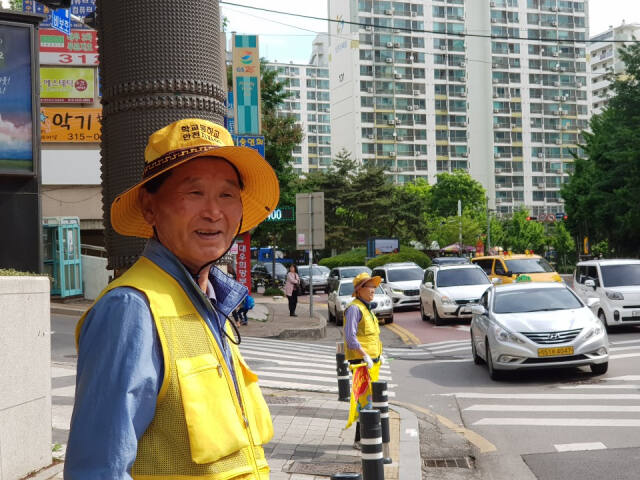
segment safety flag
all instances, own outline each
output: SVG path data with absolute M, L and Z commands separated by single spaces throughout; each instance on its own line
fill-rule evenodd
M 354 422 L 358 421 L 360 409 L 371 408 L 372 394 L 372 388 L 371 383 L 378 380 L 381 361 L 375 362 L 372 368 L 368 369 L 365 363 L 355 364 L 349 366 L 352 371 L 352 388 L 351 392 L 349 416 L 345 429 L 348 429 Z

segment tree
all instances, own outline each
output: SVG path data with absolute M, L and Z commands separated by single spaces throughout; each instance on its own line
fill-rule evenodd
M 392 216 L 391 226 L 389 232 L 390 236 L 399 238 L 402 244 L 407 244 L 411 241 L 416 240 L 422 243 L 427 241 L 429 230 L 428 226 L 429 222 L 429 204 L 431 187 L 426 180 L 419 178 L 413 183 L 408 183 L 403 185 L 399 185 L 394 188 L 391 202 Z
M 23 1 L 21 0 L 10 0 L 9 3 L 9 9 L 11 10 L 22 11 L 23 7 Z
M 569 264 L 569 258 L 571 258 L 575 252 L 575 242 L 568 230 L 562 222 L 556 222 L 551 240 L 551 244 L 557 253 L 558 257 L 558 265 L 565 266 Z
M 483 210 L 485 206 L 485 191 L 481 184 L 472 178 L 468 173 L 461 170 L 458 170 L 453 173 L 445 172 L 437 175 L 437 182 L 431 189 L 431 196 L 430 205 L 431 213 L 436 216 L 444 217 L 456 215 L 457 211 L 457 205 L 458 199 L 462 201 L 463 208 L 475 212 L 479 212 Z
M 537 253 L 542 253 L 546 244 L 546 238 L 543 224 L 536 221 L 528 221 L 529 213 L 526 209 L 522 208 L 514 213 L 510 219 L 505 222 L 504 248 L 515 253 L 524 253 L 525 250 L 532 250 Z
M 441 248 L 451 244 L 459 244 L 460 220 L 462 223 L 462 239 L 464 246 L 475 246 L 483 231 L 482 226 L 478 219 L 466 210 L 461 217 L 455 216 L 432 218 L 430 224 L 431 230 L 430 241 L 437 241 Z

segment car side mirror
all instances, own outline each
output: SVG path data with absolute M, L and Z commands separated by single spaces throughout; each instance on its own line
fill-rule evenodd
M 600 303 L 600 299 L 595 297 L 588 297 L 585 303 L 586 303 L 587 307 L 592 308 Z
M 491 283 L 494 285 L 497 285 L 502 284 L 502 279 L 495 277 L 491 279 Z
M 425 288 L 431 289 L 432 287 L 433 289 L 433 283 L 431 282 L 425 282 L 424 284 Z
M 596 286 L 595 281 L 591 279 L 589 279 L 585 281 L 584 284 L 586 287 L 590 287 L 594 289 L 595 291 Z
M 484 315 L 488 312 L 487 311 L 484 306 L 480 305 L 474 305 L 472 306 L 471 307 L 471 313 L 475 315 Z

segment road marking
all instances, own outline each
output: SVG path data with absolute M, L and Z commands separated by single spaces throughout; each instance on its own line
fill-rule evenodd
M 471 362 L 474 360 L 471 358 L 465 358 L 461 359 L 450 359 L 432 360 L 428 360 L 429 363 L 458 363 L 467 362 Z
M 612 347 L 611 346 L 610 351 L 619 351 L 632 350 L 640 348 L 640 345 L 636 345 L 634 346 L 630 346 L 616 347 Z
M 610 377 L 604 378 L 601 380 L 610 381 L 640 381 L 640 375 L 624 375 L 626 376 Z
M 608 448 L 601 442 L 593 442 L 591 443 L 578 443 L 562 444 L 558 444 L 554 445 L 554 446 L 558 452 L 578 451 L 595 450 L 599 450 Z
M 640 339 L 635 339 L 637 340 L 628 340 L 622 341 L 610 342 L 610 345 L 620 345 L 625 344 L 640 343 Z
M 410 428 L 408 428 L 404 431 L 411 437 L 417 437 L 418 435 L 418 433 L 416 429 Z
M 458 351 L 465 350 L 471 350 L 471 348 L 469 344 L 467 344 L 467 345 L 459 347 L 447 349 L 433 350 L 429 350 L 429 352 L 436 354 L 440 354 Z
M 608 418 L 599 419 L 581 418 L 484 418 L 473 423 L 473 425 L 494 426 L 544 426 L 549 427 L 553 426 L 562 427 L 640 427 L 640 419 Z
M 460 399 L 498 399 L 521 400 L 640 400 L 640 394 L 528 394 L 506 393 L 505 394 L 493 393 L 459 392 L 461 393 L 439 394 L 442 396 L 454 396 Z
M 455 329 L 467 332 L 470 332 L 470 326 L 462 325 L 458 325 L 454 327 Z
M 604 385 L 595 384 L 591 385 L 573 385 L 559 386 L 555 388 L 568 390 L 575 389 L 640 389 L 640 385 L 629 384 L 619 385 Z
M 468 340 L 452 340 L 448 341 L 443 341 L 439 342 L 427 343 L 419 345 L 419 347 L 431 347 L 443 345 L 456 344 L 467 343 L 470 341 Z
M 464 427 L 441 415 L 435 413 L 425 408 L 413 404 L 395 401 L 391 403 L 416 411 L 416 410 L 432 418 L 437 419 L 440 423 L 454 432 L 460 434 L 471 443 L 477 447 L 481 453 L 486 453 L 495 451 L 498 449 L 493 444 L 483 437 L 475 432 Z
M 615 359 L 622 359 L 627 358 L 640 357 L 640 353 L 628 353 L 630 354 L 625 354 L 609 355 L 609 358 L 610 360 Z
M 464 411 L 497 411 L 520 412 L 607 412 L 611 413 L 624 412 L 640 412 L 640 405 L 529 405 L 495 404 L 477 404 L 464 409 Z
M 403 342 L 408 345 L 416 345 L 420 344 L 420 339 L 408 330 L 396 324 L 389 324 L 384 326 L 393 332 L 400 337 Z

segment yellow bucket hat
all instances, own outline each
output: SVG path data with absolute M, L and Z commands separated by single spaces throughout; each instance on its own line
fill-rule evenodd
M 153 133 L 149 138 L 144 157 L 145 162 L 142 179 L 134 186 L 117 196 L 111 206 L 111 223 L 115 231 L 123 235 L 146 238 L 153 237 L 153 229 L 144 219 L 139 203 L 139 188 L 153 178 L 197 157 L 213 156 L 225 159 L 237 169 L 243 184 L 241 195 L 243 210 L 242 224 L 239 233 L 245 232 L 261 223 L 277 206 L 279 199 L 279 186 L 277 177 L 272 167 L 256 150 L 246 147 L 234 146 L 231 134 L 223 127 L 207 120 L 191 118 L 177 121 Z
M 354 297 L 357 295 L 357 291 L 367 283 L 369 282 L 373 282 L 375 287 L 379 286 L 382 280 L 381 276 L 375 276 L 371 277 L 369 273 L 363 272 L 356 276 L 353 280 L 354 290 L 352 294 Z

